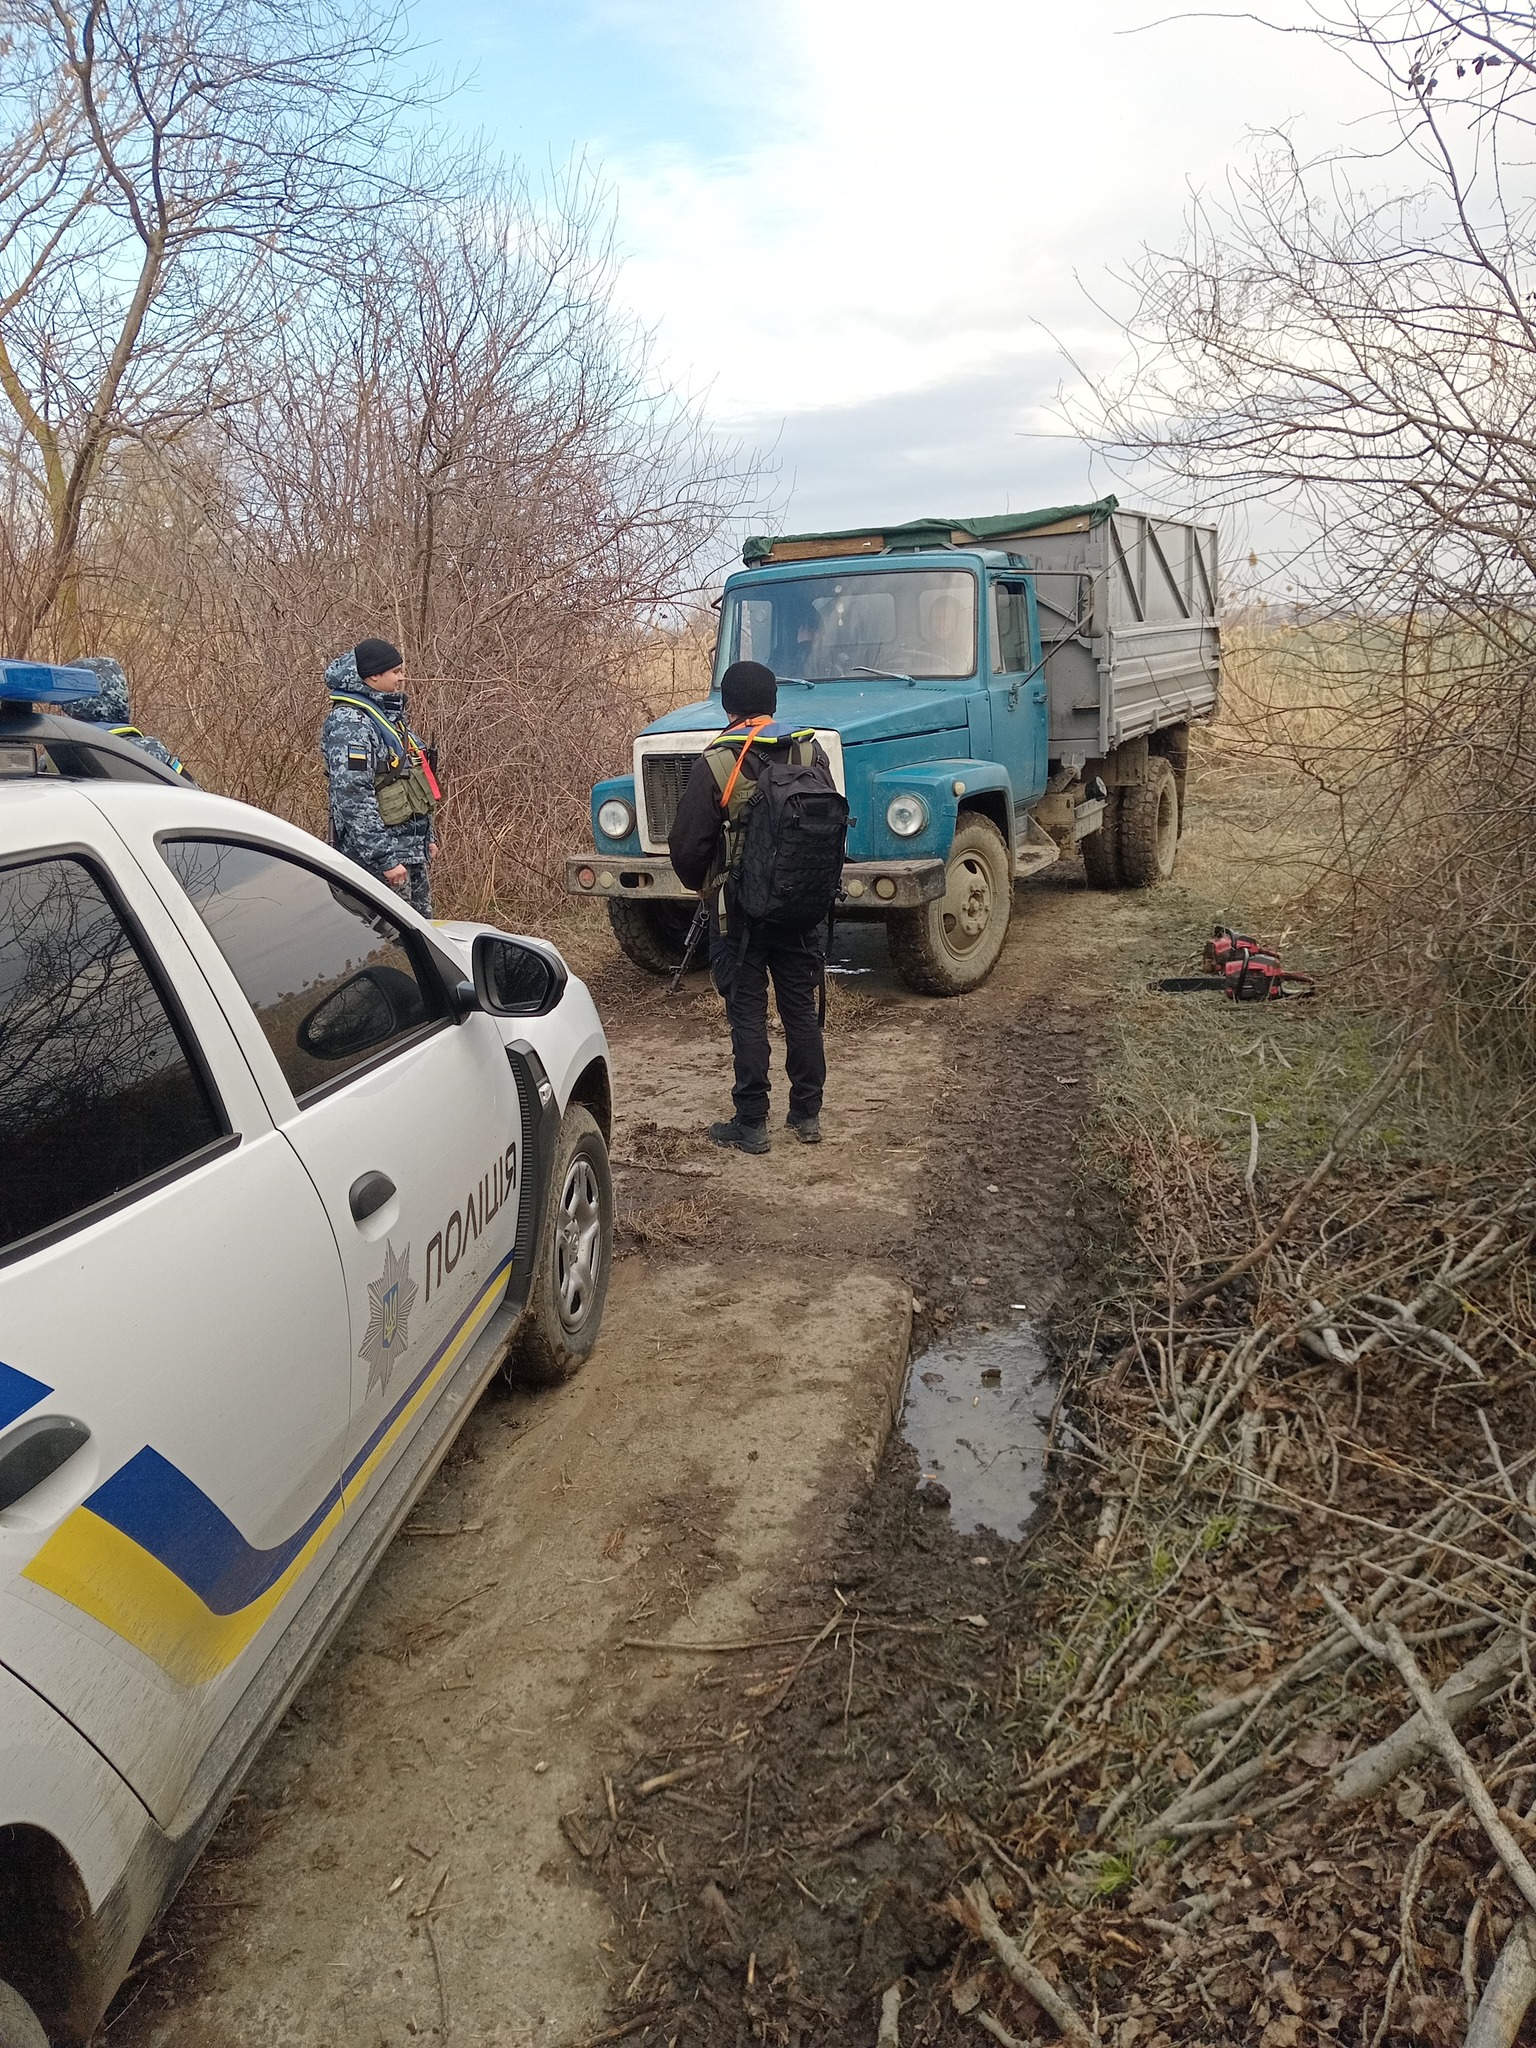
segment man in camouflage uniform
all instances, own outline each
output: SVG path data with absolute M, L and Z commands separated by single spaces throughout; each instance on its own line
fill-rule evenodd
M 333 702 L 321 733 L 321 748 L 328 776 L 331 838 L 336 848 L 401 893 L 423 917 L 433 915 L 428 864 L 438 851 L 432 830 L 435 789 L 420 746 L 406 723 L 403 656 L 388 641 L 368 638 L 330 662 L 324 677 Z
M 66 707 L 68 716 L 106 727 L 113 733 L 181 774 L 186 774 L 182 761 L 171 754 L 160 740 L 146 735 L 131 723 L 128 686 L 124 669 L 115 658 L 103 656 L 82 657 L 70 666 L 92 670 L 102 685 L 97 696 L 72 703 Z

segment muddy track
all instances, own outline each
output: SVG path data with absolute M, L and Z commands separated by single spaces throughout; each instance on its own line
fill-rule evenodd
M 800 1570 L 762 1610 L 762 1649 L 716 1658 L 693 1678 L 691 1715 L 673 1697 L 644 1724 L 650 1745 L 613 1787 L 593 1788 L 574 1834 L 624 1929 L 631 1977 L 611 2019 L 653 2014 L 656 2038 L 719 2043 L 872 2041 L 882 1987 L 903 1978 L 912 1998 L 937 1985 L 960 1931 L 941 1903 L 977 1846 L 954 1828 L 957 1808 L 983 1826 L 1006 1794 L 1011 1758 L 994 1728 L 970 1727 L 975 1702 L 1005 1692 L 1009 1673 L 1030 1660 L 1027 1544 L 957 1530 L 899 1433 L 890 1438 L 873 1487 L 850 1501 L 819 1500 L 804 1522 Z M 987 1340 L 1027 1320 L 1044 1329 L 1083 1287 L 1078 1148 L 1101 1028 L 1106 937 L 1140 930 L 1134 900 L 1092 898 L 1068 878 L 1020 897 L 1020 920 L 1000 971 L 981 993 L 943 1009 L 944 1081 L 933 1102 L 921 1202 L 892 1255 L 913 1285 L 916 1371 L 931 1344 L 960 1357 L 960 1398 L 979 1400 Z M 1053 1389 L 1042 1382 L 1035 1396 L 1044 1417 Z M 966 1339 L 980 1340 L 966 1380 Z
M 780 1133 L 768 1160 L 718 1154 L 699 1134 L 726 1101 L 727 1061 L 718 1003 L 698 984 L 673 1005 L 614 955 L 592 977 L 615 1046 L 620 1254 L 599 1352 L 574 1383 L 549 1395 L 490 1394 L 277 1735 L 114 2006 L 102 2038 L 119 2045 L 386 2044 L 433 2037 L 541 2048 L 587 2037 L 646 2004 L 636 1969 L 665 1973 L 669 1942 L 636 1938 L 643 1881 L 630 1878 L 608 1811 L 606 1778 L 618 1806 L 704 1725 L 730 1730 L 782 1684 L 778 1665 L 633 1647 L 815 1632 L 838 1593 L 928 1634 L 872 1629 L 849 1671 L 813 1659 L 775 1709 L 751 1850 L 855 1813 L 909 1769 L 924 1718 L 964 1695 L 968 1668 L 1029 1654 L 1011 1622 L 1021 1554 L 992 1538 L 954 1537 L 945 1516 L 915 1502 L 916 1464 L 899 1440 L 883 1453 L 914 1316 L 914 1345 L 1016 1320 L 1015 1302 L 1043 1320 L 1075 1285 L 1074 1144 L 1092 1089 L 1094 1038 L 1117 947 L 1143 939 L 1141 899 L 1091 895 L 1071 870 L 1023 892 L 1000 970 L 978 995 L 950 1003 L 916 1000 L 894 984 L 879 933 L 852 933 L 832 1004 L 826 1145 L 801 1149 Z M 724 2003 L 700 2039 L 727 2041 L 756 2022 L 739 1984 L 761 1923 L 762 1955 L 788 1957 L 773 2019 L 805 2039 L 832 2039 L 881 1970 L 917 1968 L 947 1940 L 917 1908 L 868 1910 L 892 1846 L 861 1822 L 840 1908 L 807 1902 L 774 1857 L 735 1874 L 737 1928 L 700 1982 Z M 651 1861 L 673 1935 L 714 1956 L 697 1904 L 741 1815 L 718 1772 L 653 1795 L 674 1873 Z M 840 1741 L 824 1739 L 833 1690 Z

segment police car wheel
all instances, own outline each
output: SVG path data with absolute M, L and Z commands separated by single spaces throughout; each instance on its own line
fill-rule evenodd
M 573 1102 L 562 1119 L 529 1299 L 509 1367 L 510 1376 L 524 1384 L 554 1384 L 570 1377 L 592 1351 L 599 1333 L 611 1267 L 614 1211 L 612 1184 L 607 1148 L 598 1124 L 586 1108 Z
M 30 2005 L 9 1985 L 0 1980 L 0 2048 L 48 2048 L 47 2036 Z

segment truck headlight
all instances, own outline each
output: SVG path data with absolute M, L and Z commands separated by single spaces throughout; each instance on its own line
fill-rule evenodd
M 600 832 L 606 837 L 613 840 L 621 840 L 629 836 L 635 825 L 635 814 L 633 809 L 625 800 L 609 799 L 600 806 L 597 815 L 597 824 Z
M 902 793 L 891 799 L 886 812 L 886 822 L 892 833 L 903 838 L 911 837 L 921 832 L 928 822 L 929 814 L 927 805 L 918 795 L 910 793 Z

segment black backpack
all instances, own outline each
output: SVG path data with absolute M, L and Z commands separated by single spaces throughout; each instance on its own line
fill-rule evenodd
M 808 757 L 811 750 L 798 745 L 785 754 L 764 751 L 755 785 L 731 826 L 733 849 L 727 883 L 728 914 L 746 924 L 770 923 L 794 930 L 807 930 L 828 918 L 840 891 L 849 809 L 826 764 Z

